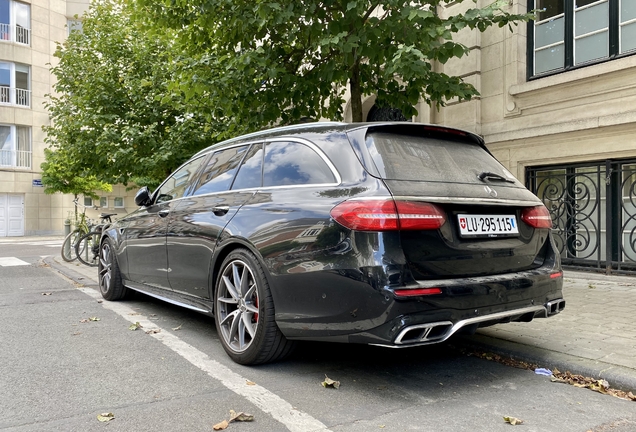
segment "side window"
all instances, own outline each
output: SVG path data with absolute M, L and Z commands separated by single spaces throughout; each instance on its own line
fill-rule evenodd
M 311 148 L 303 144 L 294 142 L 273 142 L 266 144 L 263 177 L 263 186 L 298 185 L 333 183 L 336 181 L 332 172 L 324 160 Z
M 186 191 L 191 184 L 198 169 L 205 158 L 206 157 L 202 156 L 185 164 L 175 172 L 163 183 L 156 195 L 156 203 L 164 202 L 183 197 Z M 117 206 L 117 200 L 114 205 Z
M 239 189 L 256 188 L 261 186 L 262 174 L 263 148 L 262 144 L 254 144 L 247 154 L 240 167 L 232 186 L 233 190 Z
M 239 164 L 245 155 L 248 147 L 248 146 L 235 147 L 219 151 L 214 153 L 203 170 L 202 174 L 196 187 L 193 192 L 193 195 L 198 195 L 216 192 L 224 191 L 229 189 Z

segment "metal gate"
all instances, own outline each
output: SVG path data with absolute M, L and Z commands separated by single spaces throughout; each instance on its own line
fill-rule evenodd
M 558 165 L 527 168 L 526 173 L 527 187 L 539 197 L 550 211 L 553 221 L 553 233 L 560 251 L 564 266 L 595 268 L 608 272 L 627 272 L 636 273 L 636 159 L 629 160 L 610 160 L 580 164 Z

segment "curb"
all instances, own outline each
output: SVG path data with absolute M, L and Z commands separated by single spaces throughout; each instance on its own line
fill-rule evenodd
M 94 279 L 81 271 L 79 265 L 77 270 L 73 269 L 74 263 L 63 264 L 59 262 L 53 256 L 49 256 L 42 259 L 43 262 L 48 265 L 54 270 L 76 283 L 93 288 L 98 287 L 98 282 Z
M 552 351 L 537 347 L 483 335 L 476 334 L 471 336 L 459 335 L 455 336 L 455 342 L 460 343 L 464 346 L 487 351 L 514 359 L 531 363 L 535 363 L 540 367 L 556 369 L 599 379 L 604 379 L 608 381 L 611 387 L 619 390 L 636 392 L 636 371 L 630 368 L 598 361 L 591 360 Z

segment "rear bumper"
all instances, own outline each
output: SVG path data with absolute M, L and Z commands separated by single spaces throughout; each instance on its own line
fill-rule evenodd
M 454 323 L 447 321 L 430 323 L 408 326 L 402 329 L 397 335 L 392 344 L 373 343 L 373 345 L 398 348 L 425 345 L 443 342 L 462 329 L 481 324 L 491 324 L 510 321 L 527 321 L 539 317 L 546 318 L 560 312 L 565 306 L 565 300 L 561 299 L 557 299 L 542 306 L 533 306 L 464 319 Z

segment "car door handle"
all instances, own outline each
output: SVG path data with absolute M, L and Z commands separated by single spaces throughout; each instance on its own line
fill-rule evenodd
M 216 206 L 212 208 L 212 212 L 216 215 L 218 216 L 222 216 L 228 213 L 229 209 L 229 206 Z
M 158 215 L 163 218 L 169 215 L 170 211 L 171 210 L 165 209 L 157 212 Z

